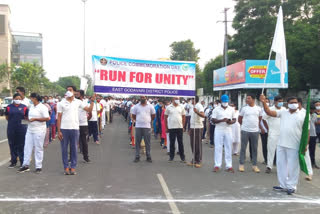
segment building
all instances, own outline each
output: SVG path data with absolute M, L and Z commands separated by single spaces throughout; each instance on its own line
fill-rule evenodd
M 29 63 L 35 63 L 43 67 L 42 41 L 42 34 L 38 33 L 13 32 L 12 35 L 13 39 L 12 44 L 12 62 L 15 64 L 24 63 L 28 62 Z
M 0 4 L 0 64 L 6 63 L 10 65 L 12 61 L 11 59 L 12 53 L 12 36 L 10 26 L 10 18 L 11 12 L 9 6 L 4 4 Z M 5 79 L 1 78 L 0 80 L 3 79 L 0 82 L 0 94 L 3 89 L 9 89 L 10 87 L 10 83 L 9 81 Z

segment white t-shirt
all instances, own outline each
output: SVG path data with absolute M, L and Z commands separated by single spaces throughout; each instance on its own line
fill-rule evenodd
M 216 118 L 214 119 L 220 120 L 226 118 L 230 119 L 231 120 L 236 118 L 235 116 L 235 112 L 233 108 L 229 106 L 225 109 L 223 107 L 219 106 L 213 110 L 211 118 Z M 219 131 L 230 132 L 231 134 L 232 130 L 232 124 L 228 124 L 225 122 L 219 122 L 221 123 L 217 123 L 215 127 L 215 130 Z
M 101 105 L 102 103 L 103 109 L 104 110 L 105 110 L 107 103 L 103 98 L 100 102 Z
M 256 105 L 252 107 L 248 105 L 242 108 L 239 115 L 243 117 L 242 121 L 241 130 L 248 132 L 259 132 L 259 117 L 263 116 L 262 115 L 262 109 L 258 106 L 256 106 Z
M 186 116 L 191 116 L 191 112 L 193 108 L 193 105 L 190 103 L 186 103 L 185 106 Z
M 267 114 L 263 114 L 263 119 L 267 121 L 269 129 L 269 135 L 273 135 L 279 136 L 280 134 L 280 118 L 268 116 Z M 274 106 L 273 106 L 269 108 L 271 109 L 269 110 L 274 111 L 278 111 L 285 110 L 284 106 L 283 108 L 282 106 L 281 109 L 278 109 Z
M 37 106 L 31 105 L 30 107 L 28 116 L 29 120 L 33 118 L 50 118 L 48 108 L 44 105 L 41 103 L 40 102 Z M 30 122 L 28 126 L 28 132 L 35 133 L 41 133 L 46 132 L 46 122 L 34 121 L 35 122 Z
M 302 129 L 306 113 L 302 111 L 298 110 L 294 113 L 290 113 L 290 111 L 286 109 L 284 109 L 280 111 L 277 111 L 277 115 L 280 119 L 280 140 L 278 144 L 280 146 L 293 149 L 299 150 L 300 143 L 302 131 Z
M 203 128 L 203 124 L 204 118 L 200 117 L 198 114 L 194 113 L 193 108 L 190 108 L 190 116 L 191 114 L 190 123 L 190 128 Z M 204 112 L 204 109 L 202 105 L 200 104 L 202 103 L 197 103 L 195 106 L 195 107 L 199 113 Z
M 22 104 L 26 105 L 28 109 L 31 107 L 31 100 L 25 97 L 21 102 L 21 104 Z
M 57 111 L 58 113 L 62 113 L 61 124 L 61 129 L 70 129 L 79 130 L 79 108 L 83 109 L 88 105 L 81 101 L 81 100 L 73 98 L 72 102 L 70 102 L 65 99 L 64 99 L 60 102 L 57 105 Z
M 171 104 L 166 108 L 165 115 L 168 115 L 168 129 L 183 129 L 182 116 L 186 114 L 184 107 L 181 105 L 175 106 Z
M 99 113 L 101 109 L 101 105 L 98 103 L 99 104 L 95 103 L 94 103 L 92 111 L 92 116 L 89 121 L 97 121 L 98 119 L 98 113 Z
M 151 128 L 151 115 L 153 115 L 155 114 L 155 110 L 153 106 L 151 104 L 147 104 L 144 106 L 143 107 L 140 103 L 136 105 L 131 109 L 131 113 L 134 115 L 136 115 L 136 128 Z
M 88 126 L 87 112 L 84 110 L 80 108 L 79 111 L 79 126 Z M 82 100 L 82 101 L 84 105 L 88 105 L 88 99 L 86 99 Z
M 316 133 L 315 123 L 317 120 L 317 113 L 316 115 L 315 113 L 311 115 L 310 118 L 310 136 L 314 137 L 317 136 Z

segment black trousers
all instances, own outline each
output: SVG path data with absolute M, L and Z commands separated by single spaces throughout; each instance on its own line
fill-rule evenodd
M 82 152 L 84 160 L 88 160 L 89 156 L 88 155 L 88 144 L 87 140 L 88 130 L 88 126 L 80 126 L 80 130 L 79 141 L 80 151 Z
M 181 128 L 179 129 L 169 129 L 170 148 L 170 159 L 173 159 L 175 155 L 175 142 L 177 138 L 178 144 L 180 157 L 184 162 L 185 158 L 183 142 L 183 129 Z
M 263 155 L 265 163 L 267 163 L 267 149 L 268 137 L 268 133 L 262 134 L 260 133 L 262 144 Z
M 215 125 L 210 124 L 210 145 L 214 145 L 214 139 Z
M 317 136 L 310 136 L 309 147 L 309 152 L 312 165 L 313 165 L 317 164 L 315 162 L 315 158 L 316 142 L 317 138 L 319 138 L 320 140 L 320 133 L 317 133 Z

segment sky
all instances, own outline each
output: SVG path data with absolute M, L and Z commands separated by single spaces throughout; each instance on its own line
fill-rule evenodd
M 231 0 L 129 0 L 86 0 L 86 41 L 85 68 L 86 74 L 92 74 L 91 55 L 99 55 L 138 59 L 154 60 L 170 57 L 170 43 L 190 39 L 195 43 L 195 48 L 200 49 L 199 62 L 201 69 L 210 60 L 223 53 L 224 31 L 224 23 L 216 23 L 224 19 L 223 8 L 231 8 L 228 12 L 228 20 L 232 21 L 234 14 L 233 9 L 235 3 Z M 0 4 L 9 4 L 11 11 L 11 18 L 10 23 L 12 31 L 43 33 L 43 66 L 46 72 L 46 76 L 52 81 L 56 81 L 59 77 L 72 75 L 83 76 L 83 25 L 84 3 L 80 0 L 0 0 Z M 234 33 L 230 22 L 228 24 L 229 35 Z

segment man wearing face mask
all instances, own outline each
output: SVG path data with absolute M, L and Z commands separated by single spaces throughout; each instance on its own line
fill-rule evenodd
M 151 163 L 152 162 L 151 155 L 151 122 L 154 120 L 155 116 L 155 110 L 153 106 L 151 104 L 147 103 L 147 100 L 145 96 L 141 96 L 140 99 L 140 103 L 135 106 L 132 110 L 132 118 L 134 122 L 135 120 L 135 126 L 136 152 L 134 162 L 136 163 L 140 161 L 140 147 L 142 138 L 144 139 L 146 147 L 146 154 L 147 158 L 146 161 Z
M 30 98 L 29 100 L 26 96 L 25 98 L 25 91 L 24 87 L 17 87 L 16 89 L 16 93 L 19 93 L 20 94 L 22 99 L 21 104 L 23 104 L 27 106 L 29 109 L 31 105 L 31 103 Z
M 277 146 L 277 172 L 278 180 L 280 185 L 273 187 L 274 190 L 281 191 L 286 191 L 289 196 L 296 191 L 297 186 L 299 178 L 300 167 L 299 166 L 299 151 L 300 141 L 302 133 L 302 129 L 305 117 L 305 113 L 299 110 L 298 98 L 294 97 L 290 97 L 287 101 L 289 109 L 283 109 L 279 111 L 272 111 L 268 106 L 265 101 L 265 96 L 261 94 L 260 99 L 263 104 L 266 114 L 272 117 L 276 117 L 280 118 L 280 139 Z
M 310 124 L 310 136 L 309 149 L 312 166 L 314 168 L 319 169 L 320 167 L 318 166 L 317 165 L 315 161 L 315 154 L 317 137 L 320 141 L 320 101 L 316 101 L 314 104 L 314 113 L 312 113 Z
M 64 169 L 64 175 L 75 175 L 76 173 L 75 169 L 77 165 L 77 143 L 79 139 L 79 109 L 82 109 L 88 112 L 92 112 L 94 102 L 95 98 L 95 95 L 92 96 L 90 106 L 89 106 L 80 100 L 75 99 L 74 94 L 76 92 L 76 88 L 73 86 L 68 86 L 65 99 L 58 103 L 57 108 L 58 116 L 57 121 L 58 137 L 61 142 L 62 158 Z M 70 143 L 70 148 L 71 158 L 70 156 L 71 164 L 69 169 L 68 152 L 68 146 Z
M 216 124 L 215 131 L 215 137 L 214 135 L 215 140 L 214 165 L 215 165 L 213 171 L 217 172 L 220 170 L 222 163 L 223 147 L 225 152 L 226 171 L 234 173 L 232 166 L 232 124 L 236 123 L 235 113 L 234 109 L 228 105 L 229 99 L 228 95 L 222 95 L 221 100 L 222 104 L 218 107 L 213 110 L 212 115 L 212 121 Z
M 269 174 L 271 171 L 273 167 L 274 159 L 277 146 L 280 136 L 280 118 L 274 117 L 272 117 L 266 114 L 264 114 L 263 118 L 268 124 L 269 130 L 267 148 L 267 167 L 265 172 Z M 274 99 L 274 106 L 268 108 L 272 111 L 281 111 L 286 109 L 283 106 L 283 98 L 280 96 L 276 96 Z
M 177 138 L 178 144 L 180 157 L 182 162 L 185 162 L 185 157 L 183 143 L 183 125 L 185 122 L 185 110 L 181 104 L 180 106 L 179 98 L 177 97 L 173 97 L 172 100 L 172 104 L 167 107 L 165 113 L 165 118 L 166 128 L 167 126 L 166 132 L 169 132 L 169 140 L 170 144 L 167 146 L 170 146 L 170 155 L 169 162 L 172 162 L 174 158 L 175 152 L 175 143 Z

